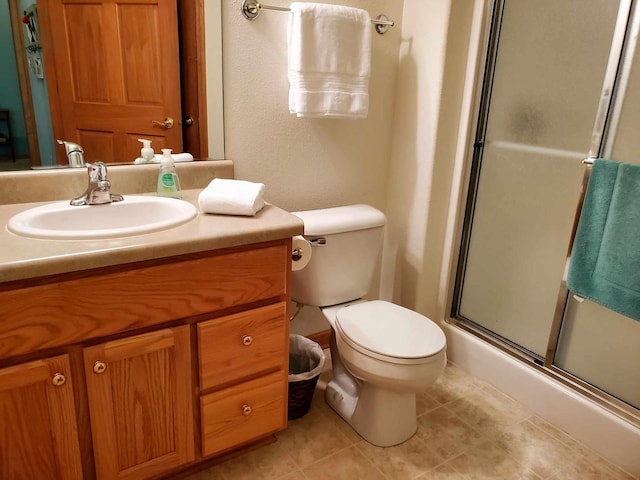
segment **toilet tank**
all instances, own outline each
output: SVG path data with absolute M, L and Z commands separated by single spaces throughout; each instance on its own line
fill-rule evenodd
M 382 245 L 384 227 L 386 219 L 383 213 L 369 205 L 352 205 L 326 209 L 292 212 L 304 221 L 304 236 L 312 245 L 312 253 L 310 261 L 305 268 L 292 272 L 291 285 L 291 299 L 306 305 L 323 307 L 342 303 L 362 297 L 367 293 L 371 285 Z

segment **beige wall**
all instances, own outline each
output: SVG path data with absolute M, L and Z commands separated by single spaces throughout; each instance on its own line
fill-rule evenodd
M 389 222 L 388 235 L 383 262 L 382 289 L 383 296 L 435 319 L 440 319 L 437 301 L 446 225 L 449 194 L 451 186 L 469 36 L 473 0 L 440 1 L 404 0 L 403 40 L 400 53 L 399 70 L 387 204 Z
M 266 183 L 266 200 L 287 210 L 298 210 L 327 207 L 358 202 L 365 202 L 384 210 L 386 198 L 399 45 L 401 36 L 401 27 L 391 28 L 386 35 L 372 34 L 372 71 L 370 83 L 370 113 L 366 120 L 337 120 L 297 118 L 288 111 L 287 51 L 286 42 L 288 14 L 281 12 L 264 10 L 255 21 L 247 21 L 240 13 L 240 1 L 224 1 L 222 7 L 224 102 L 225 126 L 225 157 L 234 161 L 236 178 Z M 402 24 L 402 2 L 395 0 L 344 0 L 341 4 L 366 9 L 374 17 L 382 13 Z M 289 2 L 277 1 L 274 5 L 287 6 Z

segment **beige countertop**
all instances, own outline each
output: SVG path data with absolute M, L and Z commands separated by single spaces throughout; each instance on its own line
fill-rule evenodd
M 295 236 L 303 233 L 303 224 L 300 219 L 277 207 L 269 204 L 254 217 L 227 216 L 198 213 L 197 217 L 182 225 L 163 231 L 134 236 L 95 240 L 47 240 L 23 237 L 9 232 L 6 227 L 7 221 L 17 213 L 43 203 L 0 204 L 0 282 L 5 282 L 121 264 L 262 242 Z M 183 198 L 197 206 L 198 189 L 183 190 Z

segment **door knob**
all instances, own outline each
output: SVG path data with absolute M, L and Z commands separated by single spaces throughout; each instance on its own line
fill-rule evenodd
M 93 369 L 94 373 L 98 374 L 102 374 L 106 369 L 106 364 L 100 361 L 96 361 L 94 364 Z
M 170 117 L 166 117 L 163 121 L 152 120 L 152 124 L 156 126 L 159 126 L 167 130 L 173 128 L 174 124 L 174 120 Z
M 57 387 L 64 385 L 66 382 L 66 378 L 64 374 L 60 373 L 55 373 L 55 374 L 52 379 L 52 384 Z

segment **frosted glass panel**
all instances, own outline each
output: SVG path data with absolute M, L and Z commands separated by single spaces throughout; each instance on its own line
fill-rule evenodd
M 469 251 L 460 312 L 466 318 L 543 357 L 546 348 L 565 262 L 584 167 L 578 159 L 530 153 L 490 146 L 485 149 L 485 157 L 491 160 L 483 163 Z
M 554 364 L 561 368 L 640 409 L 640 323 L 587 300 L 579 303 L 571 297 L 566 311 Z M 616 132 L 612 132 L 612 159 L 629 163 L 640 164 L 640 137 L 637 132 L 640 121 L 640 50 L 636 49 L 622 106 Z
M 505 5 L 490 107 L 486 142 L 497 141 L 565 150 L 583 155 L 589 150 L 594 121 L 602 89 L 605 70 L 611 46 L 619 2 L 606 0 L 506 0 Z
M 554 364 L 561 368 L 636 407 L 640 409 L 640 322 L 630 319 L 587 300 L 580 303 L 570 296 L 565 315 Z
M 465 273 L 458 314 L 541 356 L 545 353 L 561 280 L 584 168 L 580 161 L 587 155 L 599 102 L 617 15 L 618 2 L 606 0 L 506 0 L 488 117 Z
M 623 103 L 621 109 L 616 131 L 612 133 L 612 150 L 611 159 L 629 163 L 640 164 L 640 137 L 638 134 L 640 123 L 640 44 L 635 51 Z

